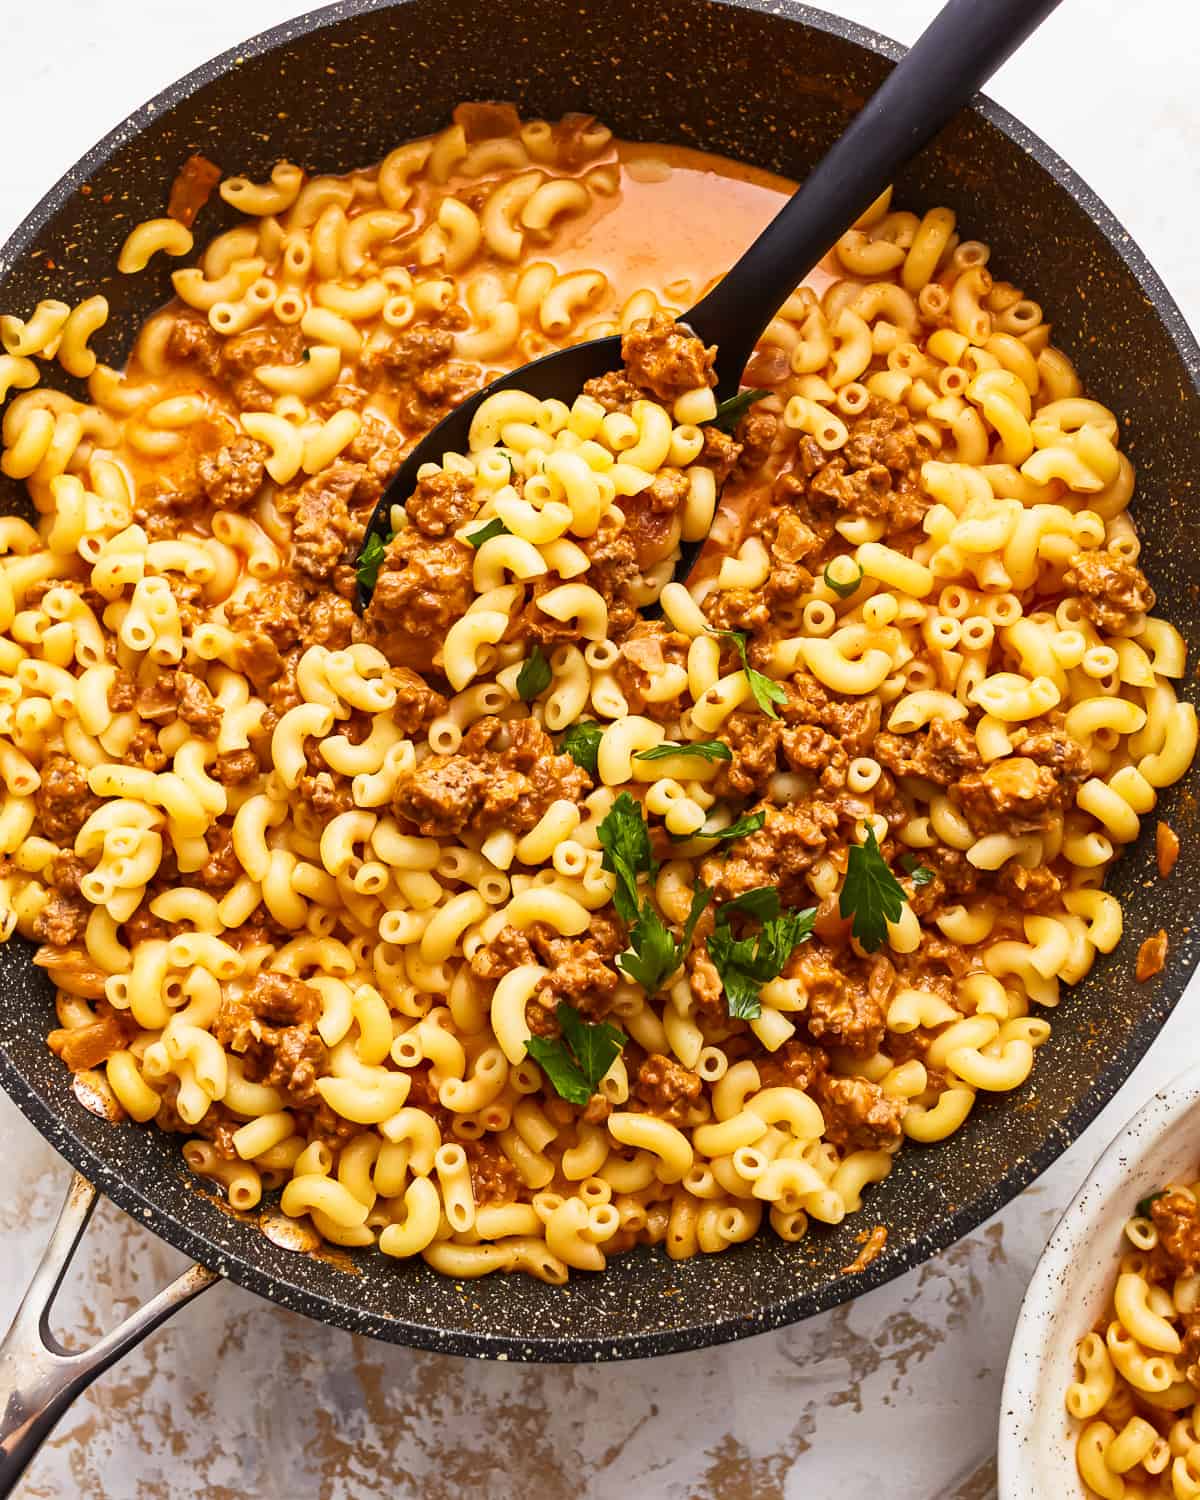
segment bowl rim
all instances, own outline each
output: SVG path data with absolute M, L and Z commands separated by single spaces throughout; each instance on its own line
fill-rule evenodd
M 998 1472 L 998 1500 L 1026 1500 L 1029 1490 L 1018 1491 L 1015 1486 L 1025 1478 L 1027 1413 L 1033 1409 L 1023 1382 L 1036 1370 L 1047 1345 L 1050 1322 L 1045 1312 L 1077 1304 L 1075 1296 L 1057 1296 L 1048 1289 L 1062 1285 L 1079 1262 L 1080 1250 L 1095 1236 L 1096 1228 L 1123 1189 L 1124 1182 L 1153 1155 L 1176 1125 L 1200 1107 L 1200 1064 L 1194 1064 L 1153 1092 L 1131 1115 L 1094 1162 L 1060 1218 L 1037 1261 L 1022 1299 L 1007 1359 L 1001 1394 L 997 1450 Z M 1109 1269 L 1115 1277 L 1119 1250 L 1114 1245 Z M 1060 1399 L 1062 1392 L 1042 1393 L 1046 1400 Z M 1142 1140 L 1143 1128 L 1153 1120 L 1153 1131 Z
M 178 1250 L 258 1295 L 335 1327 L 432 1352 L 527 1362 L 591 1362 L 649 1357 L 715 1346 L 789 1325 L 842 1304 L 900 1276 L 966 1236 L 1011 1201 L 1055 1161 L 1098 1115 L 1146 1052 L 1186 988 L 1190 975 L 1178 978 L 1178 992 L 1161 996 L 1162 1019 L 1153 1032 L 1144 1027 L 1099 1077 L 1096 1087 L 1068 1114 L 1050 1124 L 1040 1148 L 1021 1157 L 1005 1173 L 896 1254 L 885 1253 L 863 1271 L 830 1279 L 823 1287 L 711 1321 L 698 1320 L 673 1328 L 611 1335 L 530 1337 L 443 1328 L 377 1316 L 310 1287 L 284 1281 L 193 1225 L 176 1218 L 71 1129 L 0 1045 L 0 1085 L 47 1142 L 113 1202 Z M 416 0 L 338 0 L 267 29 L 205 61 L 158 92 L 85 152 L 36 203 L 0 248 L 0 279 L 32 248 L 48 221 L 92 174 L 146 124 L 247 60 L 297 41 L 331 25 L 410 4 Z M 1096 227 L 1149 299 L 1182 361 L 1193 388 L 1200 399 L 1200 346 L 1166 285 L 1112 211 L 1056 151 L 1008 111 L 981 92 L 968 107 L 1046 171 Z M 783 18 L 843 40 L 894 63 L 908 50 L 882 33 L 797 0 L 704 0 Z

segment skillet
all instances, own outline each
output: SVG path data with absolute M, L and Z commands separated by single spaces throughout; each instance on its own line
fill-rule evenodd
M 0 1085 L 79 1173 L 50 1253 L 0 1358 L 0 1494 L 75 1391 L 188 1297 L 223 1275 L 280 1304 L 357 1333 L 444 1353 L 520 1360 L 581 1361 L 639 1357 L 702 1347 L 785 1325 L 855 1297 L 929 1258 L 1001 1208 L 1064 1150 L 1115 1093 L 1162 1025 L 1200 955 L 1189 921 L 1200 900 L 1200 866 L 1185 857 L 1166 885 L 1154 875 L 1153 837 L 1144 837 L 1115 868 L 1109 886 L 1125 906 L 1126 938 L 1065 1000 L 1031 1082 L 1015 1096 L 981 1100 L 965 1127 L 937 1148 L 908 1147 L 860 1216 L 791 1246 L 766 1235 L 719 1255 L 677 1263 L 646 1249 L 615 1259 L 602 1277 L 574 1279 L 566 1291 L 518 1276 L 460 1284 L 382 1255 L 309 1257 L 266 1238 L 253 1218 L 238 1219 L 186 1170 L 171 1137 L 132 1125 L 114 1127 L 79 1107 L 66 1069 L 45 1048 L 53 991 L 18 938 L 0 950 Z M 623 0 L 581 8 L 577 0 L 492 0 L 484 12 L 459 0 L 349 0 L 274 29 L 201 67 L 123 123 L 57 184 L 0 251 L 0 305 L 27 310 L 41 297 L 104 291 L 111 318 L 93 344 L 106 362 L 121 364 L 138 323 L 170 295 L 169 267 L 130 279 L 115 275 L 116 251 L 134 222 L 161 213 L 174 173 L 193 150 L 255 178 L 285 155 L 314 171 L 340 171 L 381 158 L 396 142 L 438 129 L 461 99 L 510 98 L 531 115 L 593 110 L 621 137 L 695 145 L 801 179 L 901 54 L 895 43 L 790 0 L 667 0 L 657 11 Z M 993 247 L 994 263 L 1043 302 L 1090 392 L 1118 413 L 1137 474 L 1144 563 L 1165 612 L 1195 651 L 1200 643 L 1200 559 L 1193 546 L 1200 462 L 1200 350 L 1158 277 L 1109 211 L 1045 144 L 984 98 L 957 119 L 898 178 L 896 200 L 918 211 L 944 202 Z M 87 1355 L 68 1359 L 47 1345 L 42 1315 L 99 1190 L 201 1264 Z M 1146 986 L 1133 983 L 1133 958 L 1142 939 L 1164 924 L 1172 936 L 1166 969 Z M 887 1225 L 887 1249 L 865 1271 L 845 1276 L 863 1223 Z M 1188 844 L 1197 813 L 1186 783 L 1164 795 L 1159 809 Z M 214 198 L 197 225 L 203 240 L 225 228 L 233 215 Z M 0 477 L 0 510 L 25 510 L 17 485 Z

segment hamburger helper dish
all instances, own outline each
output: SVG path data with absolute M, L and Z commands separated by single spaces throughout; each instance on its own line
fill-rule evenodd
M 1185 645 L 1154 607 L 1128 508 L 1134 481 L 1113 414 L 1086 395 L 1036 302 L 991 271 L 987 245 L 960 237 L 948 209 L 914 215 L 881 198 L 781 310 L 749 363 L 742 395 L 717 406 L 709 350 L 674 320 L 780 203 L 780 180 L 693 151 L 619 144 L 590 116 L 521 123 L 509 105 L 462 105 L 449 128 L 342 178 L 279 163 L 264 183 L 226 177 L 219 195 L 244 216 L 173 277 L 178 299 L 143 325 L 125 372 L 98 363 L 88 341 L 108 315 L 102 296 L 2 319 L 3 473 L 26 483 L 39 520 L 0 519 L 0 840 L 5 933 L 30 936 L 58 995 L 50 1041 L 89 1106 L 183 1134 L 186 1162 L 248 1213 L 268 1190 L 326 1241 L 414 1257 L 456 1277 L 519 1269 L 556 1283 L 643 1242 L 679 1257 L 719 1251 L 769 1225 L 786 1240 L 857 1211 L 905 1141 L 935 1143 L 963 1124 L 979 1093 L 1020 1087 L 1051 1030 L 1045 1014 L 1121 936 L 1121 909 L 1102 877 L 1196 750 L 1195 710 L 1175 696 Z M 575 339 L 621 331 L 624 366 L 565 403 L 506 390 L 479 407 L 466 454 L 445 454 L 354 568 L 366 518 L 414 441 L 493 375 Z M 168 216 L 131 229 L 118 268 L 193 251 L 191 224 L 221 173 L 195 157 L 177 179 Z M 714 534 L 689 585 L 670 581 L 678 547 Z M 54 360 L 87 385 L 80 401 L 38 382 Z M 1161 967 L 1166 937 L 1139 958 L 1139 978 Z M 855 1267 L 881 1251 L 887 1230 L 872 1227 Z M 350 604 L 359 581 L 374 593 L 361 620 Z
M 1065 1395 L 1068 1412 L 1082 1424 L 1077 1435 L 1076 1460 L 1088 1494 L 1107 1500 L 1159 1500 L 1193 1500 L 1200 1495 L 1200 1437 L 1197 1433 L 1200 1391 L 1200 1183 L 1171 1185 L 1141 1201 L 1123 1229 L 1127 1244 L 1108 1309 L 1077 1347 L 1078 1376 Z

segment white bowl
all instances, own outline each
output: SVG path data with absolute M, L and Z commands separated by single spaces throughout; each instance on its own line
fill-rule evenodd
M 1115 1284 L 1118 1259 L 1124 1247 L 1122 1228 L 1138 1201 L 1170 1181 L 1195 1181 L 1200 1163 L 1200 1067 L 1191 1069 L 1162 1089 L 1135 1115 L 1105 1151 L 1058 1224 L 1035 1269 L 1019 1313 L 1003 1385 L 998 1452 L 998 1500 L 1080 1500 L 1088 1493 L 1078 1476 L 1073 1455 L 1079 1424 L 1069 1418 L 1064 1405 L 1065 1390 L 1074 1377 L 1074 1348 L 1104 1310 Z

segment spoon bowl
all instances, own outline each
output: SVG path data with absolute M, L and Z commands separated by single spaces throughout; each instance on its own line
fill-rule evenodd
M 406 500 L 415 487 L 420 469 L 427 464 L 440 464 L 446 453 L 467 451 L 470 426 L 476 411 L 487 398 L 501 390 L 517 387 L 543 400 L 566 393 L 577 394 L 588 381 L 618 368 L 621 363 L 621 336 L 611 335 L 556 350 L 501 376 L 468 397 L 436 425 L 413 448 L 375 506 L 364 533 L 363 549 L 373 535 L 386 541 L 391 533 L 391 507 Z M 374 588 L 363 584 L 361 574 L 356 587 L 356 606 L 360 614 L 368 605 Z

